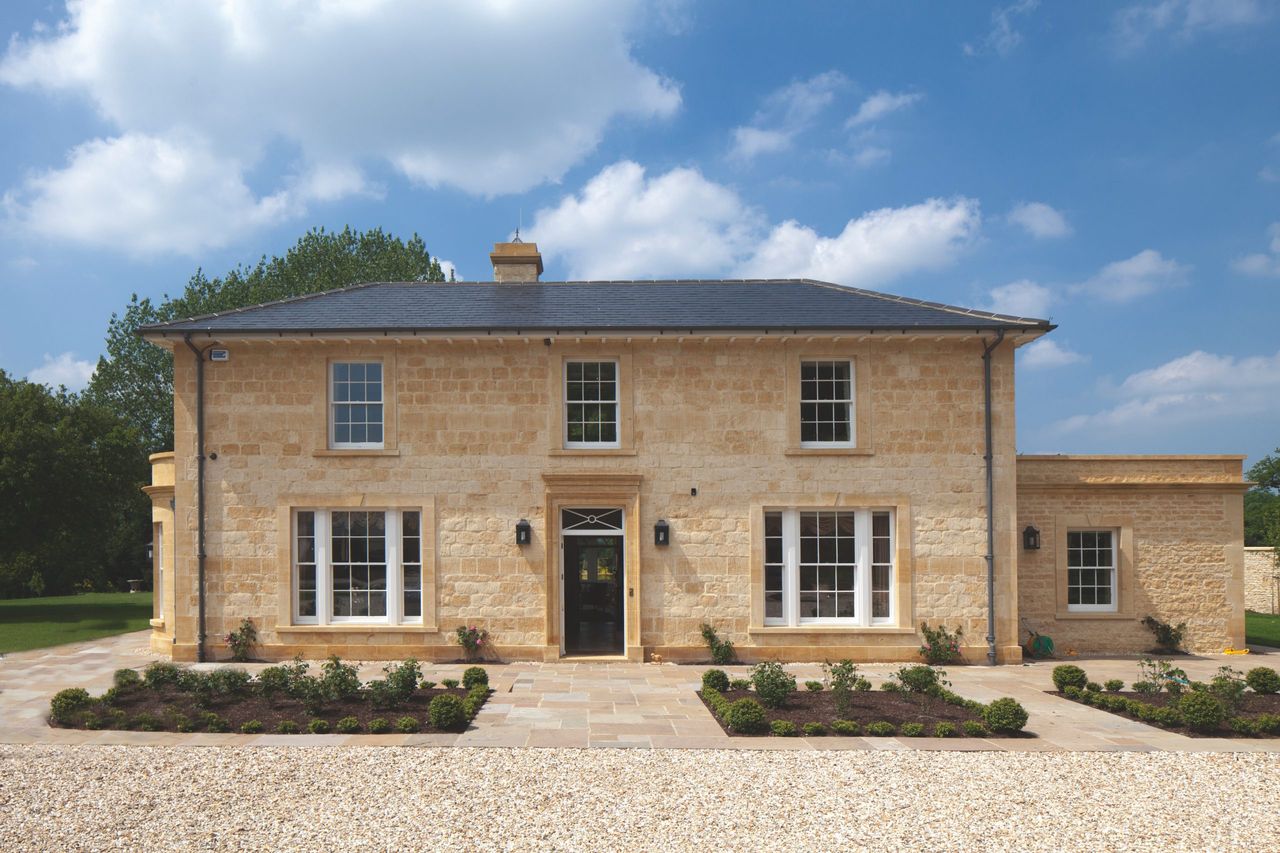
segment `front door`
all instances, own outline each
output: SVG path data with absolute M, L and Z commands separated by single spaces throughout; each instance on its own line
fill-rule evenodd
M 623 606 L 623 537 L 619 535 L 566 535 L 562 537 L 564 554 L 564 616 L 565 650 L 567 654 L 623 654 L 625 650 Z

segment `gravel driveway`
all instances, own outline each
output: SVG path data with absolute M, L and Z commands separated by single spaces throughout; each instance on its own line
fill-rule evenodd
M 1238 848 L 1275 849 L 1280 837 L 1280 754 L 1115 753 L 805 752 L 375 748 L 181 748 L 33 745 L 0 747 L 0 850 L 174 849 L 489 849 L 658 850 L 839 849 L 1196 850 Z

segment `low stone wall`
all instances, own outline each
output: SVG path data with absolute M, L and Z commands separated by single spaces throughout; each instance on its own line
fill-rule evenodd
M 1274 549 L 1269 547 L 1245 547 L 1244 552 L 1244 570 L 1245 604 L 1247 610 L 1270 614 L 1280 614 L 1280 567 L 1277 563 Z

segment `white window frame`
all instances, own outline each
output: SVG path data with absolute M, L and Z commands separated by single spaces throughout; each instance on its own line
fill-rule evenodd
M 562 402 L 563 444 L 566 449 L 617 449 L 621 447 L 622 429 L 622 374 L 620 360 L 615 358 L 570 358 L 563 361 Z M 612 403 L 614 410 L 615 440 L 610 442 L 570 441 L 569 436 L 569 407 L 571 403 L 578 404 L 585 402 L 596 403 Z M 614 368 L 614 399 L 610 401 L 569 401 L 569 367 L 573 364 L 612 364 Z
M 328 373 L 328 395 L 329 399 L 328 418 L 329 445 L 331 449 L 384 449 L 386 440 L 386 417 L 387 411 L 386 388 L 386 366 L 381 360 L 375 359 L 366 360 L 334 361 L 329 364 Z M 336 437 L 336 415 L 338 406 L 345 405 L 359 404 L 359 401 L 336 401 L 336 368 L 340 365 L 352 366 L 357 364 L 366 366 L 374 363 L 379 366 L 379 374 L 380 400 L 375 403 L 381 407 L 382 413 L 381 427 L 383 440 L 376 442 L 339 442 Z M 367 406 L 370 401 L 363 401 Z
M 1066 545 L 1067 596 L 1068 598 L 1067 611 L 1073 613 L 1116 613 L 1119 609 L 1119 591 L 1118 587 L 1119 567 L 1119 553 L 1120 531 L 1114 528 L 1103 527 L 1095 528 L 1082 528 L 1074 527 L 1067 530 Z M 1070 573 L 1073 569 L 1080 570 L 1096 570 L 1109 568 L 1111 574 L 1110 593 L 1111 603 L 1106 605 L 1092 604 L 1070 604 L 1071 587 Z M 1111 565 L 1107 566 L 1086 567 L 1082 566 L 1071 566 L 1071 535 L 1079 533 L 1104 533 L 1110 536 Z
M 890 507 L 802 507 L 780 508 L 765 508 L 764 513 L 780 513 L 782 517 L 783 595 L 783 617 L 764 617 L 764 626 L 793 627 L 812 625 L 867 627 L 895 624 L 897 609 L 896 581 L 897 576 L 895 511 Z M 801 617 L 799 580 L 800 564 L 800 515 L 806 512 L 837 512 L 853 514 L 855 523 L 855 612 L 853 617 Z M 888 615 L 872 618 L 872 549 L 873 513 L 887 512 L 889 521 L 890 582 Z M 761 553 L 767 558 L 767 549 Z M 761 533 L 766 530 L 762 522 Z
M 856 407 L 856 367 L 854 359 L 813 357 L 814 358 L 801 358 L 799 365 L 800 374 L 797 378 L 800 411 L 795 414 L 800 420 L 800 448 L 856 448 L 857 436 Z M 844 404 L 848 423 L 849 439 L 844 441 L 821 441 L 815 440 L 807 441 L 803 439 L 805 423 L 803 415 L 806 404 Z M 849 372 L 849 395 L 847 399 L 837 400 L 809 399 L 805 397 L 804 369 L 806 364 L 823 364 L 821 363 L 846 364 Z
M 392 508 L 366 507 L 295 507 L 291 514 L 291 559 L 292 567 L 291 590 L 291 608 L 295 625 L 357 625 L 361 624 L 422 625 L 423 617 L 403 617 L 403 565 L 401 561 L 401 513 L 414 512 L 419 514 L 420 549 L 419 560 L 426 553 L 428 532 L 424 525 L 426 515 L 422 507 L 396 507 Z M 331 558 L 332 512 L 383 512 L 387 582 L 387 611 L 385 617 L 333 616 L 333 574 Z M 300 616 L 299 609 L 298 515 L 303 512 L 314 513 L 316 584 L 316 616 Z M 421 589 L 426 589 L 426 564 L 415 564 L 422 566 Z M 426 603 L 425 598 L 420 609 L 425 614 Z
M 154 528 L 153 545 L 156 573 L 153 594 L 155 601 L 155 618 L 162 620 L 164 615 L 164 523 L 156 523 Z

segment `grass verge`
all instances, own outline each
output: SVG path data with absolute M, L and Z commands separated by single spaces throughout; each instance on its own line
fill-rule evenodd
M 46 647 L 146 629 L 152 614 L 152 593 L 142 593 L 92 593 L 80 595 L 52 597 L 0 600 L 0 654 Z
M 1264 645 L 1272 647 L 1280 648 L 1280 615 L 1269 615 L 1247 610 L 1246 615 L 1246 643 Z

